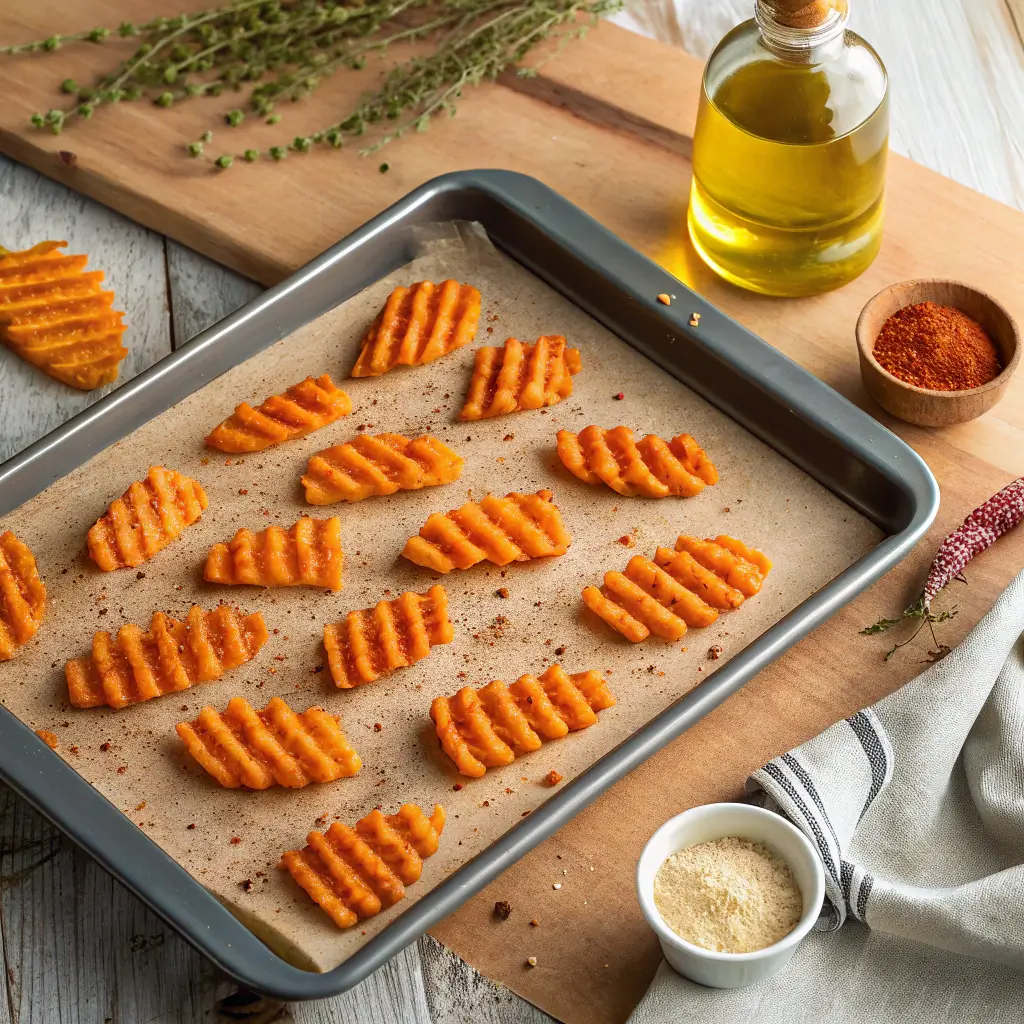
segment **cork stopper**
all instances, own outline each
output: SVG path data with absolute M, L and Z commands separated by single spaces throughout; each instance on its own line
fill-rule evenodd
M 767 0 L 767 6 L 771 9 L 772 15 L 778 23 L 791 28 L 802 29 L 812 29 L 824 24 L 833 10 L 841 14 L 847 14 L 847 0 L 774 0 Z

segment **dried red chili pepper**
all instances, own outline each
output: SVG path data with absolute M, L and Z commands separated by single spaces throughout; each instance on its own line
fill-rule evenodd
M 924 589 L 916 601 L 912 604 L 897 619 L 882 619 L 860 632 L 871 635 L 883 632 L 907 619 L 922 619 L 921 625 L 911 638 L 894 646 L 885 656 L 886 661 L 901 647 L 912 641 L 923 626 L 947 620 L 956 614 L 956 609 L 935 614 L 931 610 L 931 602 L 953 579 L 962 578 L 962 571 L 971 559 L 994 544 L 996 540 L 1024 520 L 1024 476 L 1012 482 L 969 514 L 960 526 L 945 538 L 939 548 L 928 574 Z M 937 650 L 929 652 L 928 660 L 935 661 L 949 653 L 950 647 L 938 642 L 933 632 Z

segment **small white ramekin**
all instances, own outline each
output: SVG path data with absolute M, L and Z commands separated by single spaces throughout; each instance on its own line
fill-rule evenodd
M 637 866 L 637 891 L 642 912 L 660 940 L 665 959 L 675 970 L 694 981 L 710 987 L 731 988 L 752 984 L 774 975 L 786 965 L 800 942 L 817 920 L 825 892 L 824 873 L 820 858 L 807 838 L 786 819 L 770 811 L 741 803 L 718 803 L 695 807 L 669 820 L 651 837 L 644 849 Z M 759 951 L 737 954 L 711 951 L 687 942 L 670 929 L 661 916 L 654 902 L 654 878 L 661 865 L 669 856 L 688 846 L 733 836 L 763 844 L 788 863 L 802 894 L 804 909 L 797 927 L 780 941 Z

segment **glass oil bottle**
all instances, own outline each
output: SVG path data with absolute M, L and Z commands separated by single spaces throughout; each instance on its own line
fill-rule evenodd
M 706 68 L 694 141 L 693 180 L 688 216 L 689 236 L 702 259 L 723 278 L 755 292 L 783 296 L 811 295 L 843 285 L 863 272 L 876 257 L 881 242 L 889 126 L 886 70 L 876 52 L 847 27 L 847 0 L 756 0 L 755 19 L 738 26 L 719 43 Z

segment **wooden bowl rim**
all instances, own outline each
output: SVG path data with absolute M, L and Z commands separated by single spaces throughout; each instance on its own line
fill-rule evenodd
M 863 307 L 856 326 L 856 340 L 861 353 L 875 372 L 909 392 L 937 400 L 957 399 L 966 396 L 980 395 L 1006 384 L 1016 369 L 1021 357 L 1022 338 L 1016 321 L 1003 304 L 986 292 L 960 280 L 935 278 L 917 278 L 897 282 L 883 288 L 868 300 Z M 954 285 L 984 299 L 999 311 L 1009 323 L 1014 344 L 1013 353 L 1009 361 L 995 378 L 975 388 L 952 391 L 942 391 L 923 388 L 910 384 L 886 370 L 872 354 L 877 336 L 867 341 L 865 322 L 868 315 L 879 301 L 899 288 L 915 285 L 921 286 L 944 285 Z M 899 307 L 895 312 L 921 301 L 936 301 L 925 299 L 919 299 Z

